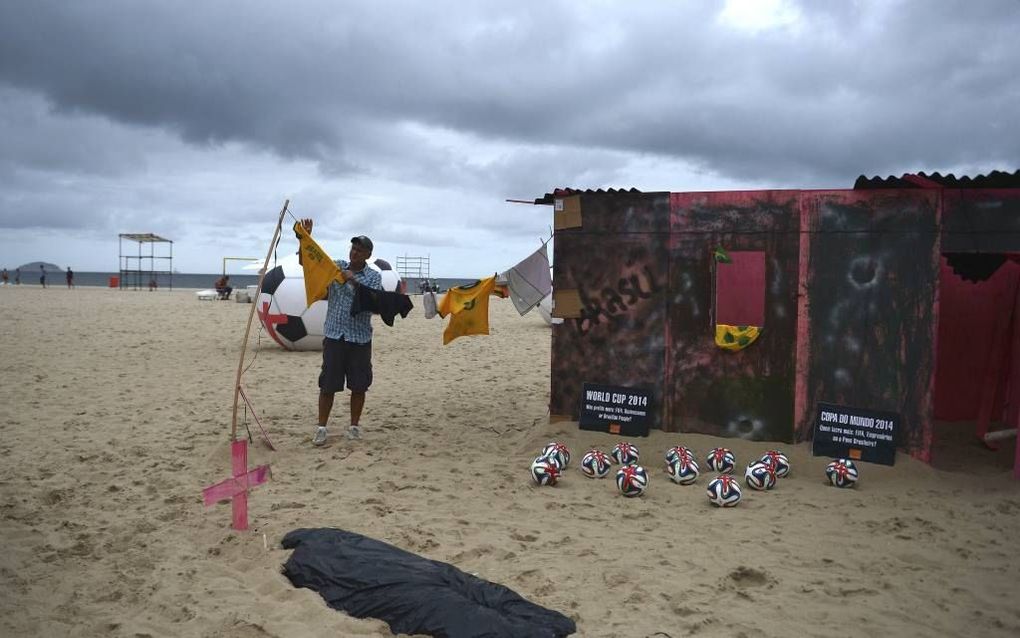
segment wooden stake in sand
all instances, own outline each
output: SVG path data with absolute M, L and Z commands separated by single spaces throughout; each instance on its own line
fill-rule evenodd
M 257 304 L 252 302 L 242 344 L 241 353 L 237 370 L 234 387 L 233 409 L 231 431 L 231 442 L 236 441 L 238 402 L 241 391 L 240 381 L 246 353 L 252 320 L 255 313 L 255 308 Z M 280 212 L 278 221 L 264 261 L 263 267 L 260 271 L 257 286 L 257 292 L 261 288 L 269 262 L 281 232 L 283 220 L 289 205 L 289 200 L 286 200 L 284 205 Z
M 203 490 L 203 499 L 206 506 L 210 506 L 223 500 L 230 499 L 232 503 L 232 527 L 236 530 L 248 530 L 247 499 L 250 489 L 267 481 L 271 476 L 269 465 L 260 466 L 249 471 L 247 467 L 247 439 L 237 440 L 237 418 L 239 397 L 243 397 L 247 405 L 252 407 L 243 391 L 240 384 L 252 321 L 257 303 L 253 302 L 249 315 L 242 343 L 241 353 L 234 386 L 233 410 L 230 436 L 231 446 L 232 477 Z M 282 209 L 262 268 L 259 275 L 257 290 L 261 290 L 261 286 L 271 257 L 281 232 L 282 223 L 289 204 L 287 199 Z M 260 422 L 259 428 L 269 448 L 274 449 Z

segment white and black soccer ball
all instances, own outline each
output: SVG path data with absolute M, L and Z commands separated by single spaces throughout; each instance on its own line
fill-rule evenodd
M 649 479 L 648 475 L 644 468 L 639 465 L 633 464 L 629 465 L 625 465 L 617 472 L 616 477 L 617 488 L 624 497 L 634 497 L 641 496 L 647 488 Z
M 676 446 L 669 448 L 665 454 L 665 460 L 667 465 L 671 464 L 674 461 L 680 459 L 686 459 L 693 460 L 695 459 L 695 455 L 694 451 L 684 446 Z
M 857 468 L 854 462 L 849 459 L 837 459 L 827 465 L 825 472 L 830 483 L 834 486 L 841 488 L 855 487 L 859 477 Z
M 761 461 L 772 465 L 776 478 L 784 478 L 788 476 L 791 468 L 788 458 L 783 452 L 776 450 L 769 450 L 761 457 Z
M 685 485 L 689 485 L 695 483 L 698 479 L 700 470 L 696 461 L 692 458 L 686 458 L 680 457 L 667 464 L 667 474 L 671 480 L 678 484 Z
M 723 474 L 709 482 L 707 489 L 707 495 L 710 502 L 714 505 L 720 507 L 734 507 L 741 501 L 741 491 L 737 479 L 730 475 Z
M 547 444 L 541 452 L 541 456 L 546 456 L 555 459 L 560 469 L 562 470 L 568 467 L 571 456 L 569 449 L 562 443 L 553 441 Z
M 768 463 L 764 461 L 757 461 L 749 464 L 745 471 L 745 483 L 754 490 L 769 490 L 776 486 L 776 476 L 772 466 Z
M 532 463 L 530 469 L 531 476 L 535 483 L 541 486 L 552 486 L 556 484 L 560 475 L 560 470 L 553 461 L 543 456 L 538 456 Z
M 729 474 L 733 472 L 735 465 L 735 458 L 732 452 L 728 448 L 718 447 L 710 451 L 706 458 L 706 464 L 711 469 L 722 474 Z
M 621 465 L 626 465 L 635 464 L 639 461 L 640 455 L 637 446 L 627 442 L 619 442 L 611 451 L 611 455 L 615 462 Z
M 327 303 L 324 299 L 307 306 L 303 273 L 299 264 L 286 264 L 277 266 L 265 273 L 256 302 L 256 312 L 268 335 L 282 347 L 288 350 L 322 350 Z
M 380 272 L 383 289 L 390 292 L 394 292 L 405 293 L 404 284 L 398 273 L 394 270 L 389 262 L 381 258 L 368 262 L 368 266 Z
M 608 455 L 600 450 L 593 449 L 586 453 L 582 458 L 580 465 L 580 471 L 586 476 L 590 478 L 605 478 L 611 470 L 612 463 Z
M 288 350 L 322 350 L 327 304 L 325 300 L 314 301 L 311 306 L 307 306 L 302 266 L 295 259 L 287 259 L 265 273 L 256 301 L 256 313 L 269 336 L 282 347 Z M 383 290 L 396 291 L 403 285 L 400 278 L 385 260 L 378 259 L 367 264 L 381 273 Z

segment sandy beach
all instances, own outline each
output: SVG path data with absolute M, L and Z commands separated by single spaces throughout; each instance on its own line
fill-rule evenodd
M 940 426 L 934 467 L 899 454 L 895 467 L 862 464 L 859 487 L 842 491 L 826 484 L 823 469 L 828 459 L 811 456 L 810 446 L 659 432 L 635 440 L 652 480 L 645 497 L 625 500 L 610 480 L 588 480 L 577 469 L 581 454 L 593 445 L 607 452 L 620 438 L 578 430 L 576 423 L 548 423 L 550 329 L 536 312 L 520 318 L 508 300 L 491 300 L 491 336 L 463 338 L 443 347 L 441 320 L 425 320 L 420 308 L 390 329 L 376 319 L 374 350 L 375 381 L 366 404 L 361 442 L 342 439 L 348 399 L 338 397 L 328 446 L 312 448 L 320 353 L 284 352 L 254 325 L 250 351 L 258 353 L 242 381 L 278 451 L 268 451 L 255 437 L 248 464 L 271 464 L 272 480 L 251 493 L 251 531 L 231 531 L 229 504 L 204 508 L 200 490 L 227 477 L 233 385 L 249 304 L 197 301 L 192 291 L 148 292 L 25 286 L 0 288 L 0 539 L 0 636 L 199 636 L 204 637 L 391 636 L 383 621 L 353 618 L 328 608 L 317 593 L 293 588 L 280 569 L 290 553 L 279 547 L 281 537 L 296 528 L 337 527 L 368 535 L 491 580 L 576 620 L 579 636 L 1002 636 L 1020 636 L 1020 558 L 1014 537 L 1020 521 L 1020 483 L 1011 479 L 1012 444 L 994 453 L 977 446 L 967 425 Z M 740 465 L 776 446 L 788 453 L 793 473 L 767 494 L 745 489 L 742 504 L 726 511 L 710 506 L 705 495 L 707 472 L 690 488 L 671 483 L 663 471 L 663 452 L 681 442 L 703 455 L 718 444 L 732 448 Z M 551 440 L 563 441 L 574 454 L 564 478 L 557 487 L 538 488 L 529 480 L 529 461 Z

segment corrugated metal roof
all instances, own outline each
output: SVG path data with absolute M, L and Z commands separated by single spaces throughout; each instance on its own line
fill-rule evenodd
M 905 174 L 900 177 L 891 176 L 883 178 L 877 176 L 869 178 L 863 175 L 858 177 L 854 185 L 854 190 L 902 189 L 917 188 L 949 188 L 972 189 L 989 189 L 1020 188 L 1020 169 L 1012 173 L 1001 171 L 993 171 L 985 175 L 979 175 L 974 177 L 962 176 L 958 178 L 952 173 L 944 176 L 937 172 L 928 175 L 923 172 L 912 174 Z
M 616 194 L 620 193 L 639 194 L 642 192 L 636 188 L 626 189 L 610 189 L 606 190 L 600 189 L 596 190 L 590 189 L 583 190 L 571 188 L 557 188 L 551 193 L 547 193 L 542 197 L 534 199 L 534 204 L 552 205 L 555 199 L 578 194 Z

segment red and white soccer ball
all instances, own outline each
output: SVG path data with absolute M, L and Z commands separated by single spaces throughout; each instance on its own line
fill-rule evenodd
M 667 465 L 678 459 L 695 460 L 695 452 L 689 448 L 682 446 L 675 446 L 668 449 L 665 455 L 665 460 Z
M 707 496 L 712 505 L 719 507 L 734 507 L 741 501 L 741 491 L 736 478 L 727 474 L 723 474 L 709 482 L 707 489 Z
M 580 466 L 580 471 L 586 476 L 590 478 L 605 478 L 611 470 L 612 463 L 609 456 L 600 450 L 593 449 L 585 454 L 582 458 Z
M 560 476 L 560 470 L 550 458 L 539 456 L 532 463 L 530 469 L 531 476 L 535 483 L 541 486 L 552 486 L 556 484 Z
M 641 496 L 647 489 L 649 477 L 644 468 L 639 465 L 632 464 L 630 465 L 625 465 L 617 472 L 616 479 L 617 487 L 621 494 L 626 497 L 634 497 Z
M 732 452 L 728 448 L 718 447 L 710 451 L 706 459 L 707 466 L 714 471 L 724 474 L 729 474 L 733 472 L 735 465 L 735 458 Z
M 841 488 L 850 488 L 855 486 L 859 477 L 857 468 L 854 462 L 849 459 L 837 459 L 827 465 L 826 470 L 826 475 L 829 481 L 833 486 Z
M 562 443 L 553 441 L 547 444 L 542 450 L 541 455 L 554 459 L 560 469 L 563 470 L 568 467 L 571 456 L 569 449 Z
M 268 335 L 282 347 L 288 350 L 321 350 L 327 306 L 326 300 L 315 301 L 311 306 L 306 306 L 306 296 L 302 268 L 295 258 L 288 258 L 266 272 L 258 295 L 255 301 L 257 314 Z M 368 267 L 380 271 L 383 289 L 391 292 L 400 290 L 404 284 L 386 260 L 378 259 L 368 263 Z
M 611 455 L 615 462 L 621 465 L 626 465 L 635 464 L 639 461 L 640 455 L 637 446 L 627 442 L 619 442 L 611 451 Z
M 695 483 L 699 476 L 699 466 L 693 457 L 678 457 L 667 464 L 667 473 L 670 479 L 674 482 L 681 485 L 689 485 Z
M 745 471 L 745 481 L 748 486 L 756 490 L 769 490 L 776 486 L 776 475 L 772 466 L 769 462 L 761 461 L 750 463 Z
M 761 461 L 771 464 L 777 478 L 784 478 L 788 476 L 791 468 L 788 458 L 783 452 L 776 450 L 769 450 L 761 457 Z

